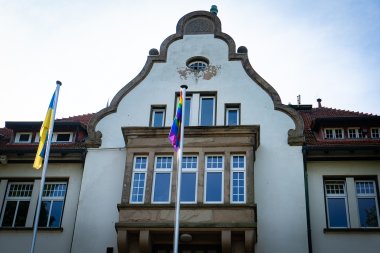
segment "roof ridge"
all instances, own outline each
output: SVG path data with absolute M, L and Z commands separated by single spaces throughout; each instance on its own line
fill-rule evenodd
M 341 109 L 329 107 L 316 107 L 312 109 L 324 109 L 333 110 L 339 112 L 343 112 L 352 113 L 364 116 L 379 116 L 375 114 L 362 112 L 358 111 L 354 111 L 345 109 Z

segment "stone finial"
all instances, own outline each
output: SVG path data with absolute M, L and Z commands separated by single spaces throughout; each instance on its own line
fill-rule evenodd
M 210 9 L 210 12 L 215 15 L 217 15 L 218 11 L 218 10 L 216 5 L 212 5 Z
M 243 54 L 247 54 L 248 53 L 248 49 L 244 46 L 240 46 L 237 50 L 237 52 Z
M 155 55 L 159 55 L 159 51 L 155 48 L 153 48 L 149 50 L 149 55 L 151 56 Z

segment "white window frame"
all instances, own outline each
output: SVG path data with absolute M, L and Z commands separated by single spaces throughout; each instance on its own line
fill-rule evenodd
M 197 203 L 198 184 L 198 156 L 194 155 L 184 155 L 182 159 L 182 168 L 181 175 L 189 173 L 188 174 L 196 173 L 195 174 L 195 191 L 194 201 L 182 201 L 181 199 L 180 203 L 193 204 Z M 195 158 L 196 160 L 196 167 L 194 168 L 188 168 L 185 166 L 184 165 L 184 160 L 188 159 L 186 158 Z M 183 184 L 181 184 L 181 187 L 183 187 Z
M 172 180 L 173 160 L 173 156 L 169 155 L 160 155 L 155 157 L 154 170 L 153 180 L 151 202 L 154 204 L 166 204 L 170 203 L 171 199 L 171 192 Z M 169 174 L 169 178 L 168 200 L 166 201 L 154 201 L 155 193 L 156 175 L 161 173 L 164 174 L 170 173 Z M 158 158 L 165 158 L 165 157 L 169 158 L 170 156 L 171 160 L 171 167 L 169 168 L 157 168 L 157 164 Z
M 59 143 L 69 143 L 73 141 L 73 132 L 54 132 L 53 135 L 52 142 Z M 70 136 L 68 141 L 57 141 L 58 135 L 60 135 L 61 134 L 69 134 Z
M 348 128 L 347 131 L 347 137 L 350 139 L 359 139 L 363 138 L 363 134 L 361 129 L 359 128 Z
M 39 227 L 54 228 L 58 228 L 62 227 L 62 221 L 65 204 L 65 199 L 67 192 L 67 186 L 68 186 L 67 182 L 61 181 L 55 181 L 53 182 L 46 182 L 44 186 L 43 193 L 43 195 L 41 204 L 42 206 L 42 202 L 50 202 L 50 209 L 49 209 L 47 225 L 45 226 L 40 226 L 39 224 Z M 52 203 L 56 201 L 61 201 L 63 202 L 60 216 L 61 220 L 59 222 L 59 226 L 57 227 L 52 227 L 49 225 L 51 217 Z M 48 190 L 49 185 L 65 185 L 64 195 L 62 196 L 45 196 L 45 194 Z M 41 221 L 41 216 L 39 221 L 40 223 Z M 62 190 L 59 190 L 55 193 L 59 193 L 57 192 Z
M 326 208 L 327 222 L 328 228 L 334 229 L 345 228 L 349 228 L 350 226 L 350 217 L 349 212 L 348 199 L 346 186 L 346 182 L 343 178 L 342 180 L 325 180 L 324 182 L 324 186 L 325 198 Z M 346 220 L 347 226 L 345 227 L 333 227 L 330 225 L 329 208 L 328 199 L 342 199 L 343 197 L 345 202 Z M 343 184 L 344 193 L 343 194 L 339 193 L 335 194 L 329 193 L 327 191 L 327 187 L 326 187 L 329 183 L 329 185 L 334 184 Z
M 371 138 L 375 139 L 379 139 L 380 137 L 380 128 L 371 128 Z
M 344 139 L 344 132 L 343 128 L 325 128 L 324 131 L 324 138 L 327 139 Z M 328 131 L 329 131 L 333 132 L 330 134 L 332 134 L 332 138 L 329 138 L 328 135 Z M 342 132 L 341 133 L 341 137 L 338 137 L 338 131 Z
M 147 179 L 148 158 L 148 157 L 149 156 L 138 155 L 140 156 L 135 156 L 133 162 L 133 168 L 131 184 L 130 191 L 130 198 L 129 202 L 132 204 L 140 204 L 144 203 L 145 198 L 145 194 Z M 143 185 L 144 183 L 143 189 L 142 200 L 140 201 L 133 201 L 134 194 L 133 196 L 134 183 L 136 175 L 137 174 L 143 174 L 144 176 L 144 180 Z M 137 166 L 137 162 L 135 161 L 139 158 L 143 158 L 146 159 L 145 166 L 146 167 L 143 167 Z M 137 199 L 138 197 L 139 193 L 138 195 L 137 193 Z
M 16 133 L 15 139 L 15 143 L 31 143 L 32 135 L 32 133 L 30 132 L 20 132 Z M 28 135 L 29 137 L 27 141 L 21 141 L 20 139 L 21 135 Z
M 204 186 L 204 203 L 209 204 L 220 204 L 224 203 L 224 156 L 222 155 L 216 154 L 214 155 L 206 155 L 205 158 L 205 167 Z M 207 201 L 206 197 L 207 195 L 207 178 L 209 173 L 221 173 L 221 200 L 219 201 Z M 222 159 L 222 168 L 216 168 L 208 167 L 208 162 L 207 162 L 209 157 L 221 157 Z
M 246 173 L 246 156 L 242 154 L 235 154 L 231 156 L 231 162 L 230 160 L 231 165 L 230 166 L 231 170 L 230 179 L 230 203 L 235 204 L 242 204 L 246 203 L 246 190 L 247 186 Z M 233 199 L 234 193 L 233 188 L 233 181 L 234 181 L 233 177 L 234 173 L 243 173 L 244 179 L 244 197 L 243 201 L 234 201 Z M 243 157 L 244 165 L 243 167 L 236 167 L 233 165 L 233 161 L 234 157 Z
M 215 122 L 216 108 L 216 96 L 210 95 L 201 95 L 199 99 L 199 126 L 215 126 Z M 213 100 L 213 107 L 212 124 L 210 125 L 202 125 L 202 111 L 203 99 L 209 99 L 212 98 Z
M 377 228 L 380 226 L 379 207 L 377 194 L 376 183 L 374 180 L 355 180 L 355 188 L 357 203 L 359 224 L 361 228 Z M 360 224 L 360 220 L 359 203 L 359 199 L 365 199 L 365 198 L 369 199 L 373 199 L 375 200 L 376 210 L 377 220 L 378 226 L 363 226 Z M 357 183 L 372 183 L 373 185 L 373 193 L 358 193 L 357 188 Z
M 151 128 L 152 127 L 164 127 L 165 123 L 166 109 L 163 107 L 154 107 L 153 105 L 152 110 Z M 155 126 L 154 124 L 157 111 L 158 112 L 162 112 L 162 122 L 160 126 Z
M 15 226 L 15 223 L 19 206 L 20 202 L 23 201 L 29 201 L 28 212 L 27 210 L 26 216 L 27 216 L 28 213 L 31 206 L 30 206 L 32 199 L 33 188 L 34 186 L 33 182 L 20 182 L 16 181 L 18 182 L 9 182 L 8 184 L 6 193 L 3 205 L 0 222 L 0 226 L 2 227 L 5 211 L 8 201 L 17 201 L 16 210 L 13 217 L 12 225 L 10 226 L 3 226 L 5 227 L 9 227 L 13 228 L 18 227 L 25 227 L 27 222 L 27 217 L 26 217 L 25 218 L 25 222 L 24 226 Z M 27 185 L 32 187 L 27 191 L 30 191 L 30 196 L 9 196 L 10 190 L 12 185 Z

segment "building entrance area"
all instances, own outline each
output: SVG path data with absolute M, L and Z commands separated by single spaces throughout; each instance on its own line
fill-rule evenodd
M 180 244 L 178 251 L 178 253 L 221 253 L 221 250 L 219 246 L 211 245 L 202 245 L 198 246 L 194 245 L 185 245 L 181 246 Z M 173 246 L 171 245 L 156 245 L 154 246 L 153 247 L 153 253 L 172 253 L 173 251 Z

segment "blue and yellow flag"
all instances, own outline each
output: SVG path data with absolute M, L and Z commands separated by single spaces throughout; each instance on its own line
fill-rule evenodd
M 45 119 L 41 127 L 39 135 L 40 139 L 40 140 L 37 152 L 33 166 L 36 169 L 40 169 L 42 166 L 42 164 L 46 148 L 46 147 L 48 136 L 49 129 L 54 119 L 53 120 L 54 114 L 54 106 L 55 94 L 57 93 L 54 93 L 51 100 L 49 107 L 46 114 Z

